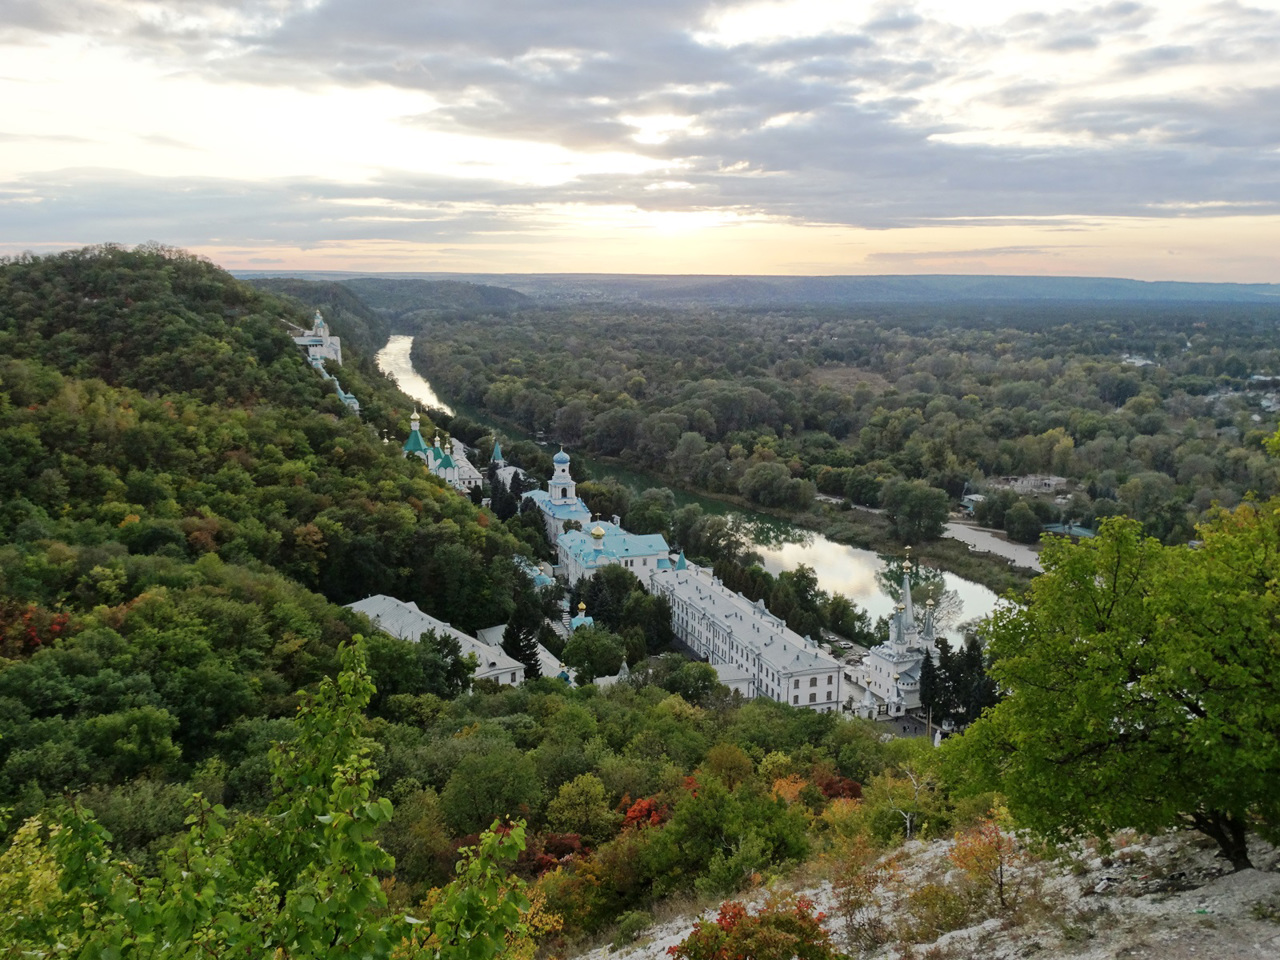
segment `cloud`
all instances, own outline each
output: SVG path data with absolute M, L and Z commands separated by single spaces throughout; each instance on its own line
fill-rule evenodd
M 0 131 L 0 142 L 27 143 L 85 144 L 94 142 L 92 138 L 67 134 L 52 134 L 20 133 Z
M 993 25 L 977 25 L 909 3 L 874 9 L 855 23 L 829 19 L 771 34 L 745 34 L 731 43 L 708 40 L 711 18 L 734 4 L 680 0 L 571 0 L 513 5 L 507 0 L 436 0 L 418 5 L 391 0 L 11 0 L 0 15 L 0 36 L 28 41 L 77 34 L 211 82 L 314 89 L 391 87 L 419 96 L 422 106 L 399 121 L 418 130 L 648 158 L 652 172 L 583 175 L 550 187 L 523 187 L 485 178 L 425 177 L 389 167 L 359 187 L 316 178 L 241 184 L 212 178 L 188 184 L 111 172 L 30 173 L 18 181 L 45 199 L 24 205 L 25 228 L 47 237 L 77 221 L 106 231 L 85 236 L 159 236 L 208 217 L 207 235 L 245 237 L 410 237 L 461 244 L 476 235 L 536 229 L 553 205 L 629 205 L 645 211 L 721 211 L 807 223 L 835 223 L 878 228 L 981 217 L 1201 216 L 1224 208 L 1269 215 L 1280 203 L 1280 20 L 1275 11 L 1224 2 L 1192 17 L 1157 4 L 1118 2 L 1047 12 L 1032 8 Z M 189 146 L 158 131 L 139 138 L 162 150 Z M 1141 85 L 1157 75 L 1165 86 L 1158 93 Z
M 874 262 L 899 263 L 904 262 L 950 260 L 966 260 L 1011 257 L 1034 257 L 1057 256 L 1065 249 L 1075 250 L 1079 248 L 1057 248 L 1040 245 L 1015 246 L 944 250 L 892 251 L 880 251 L 868 253 L 867 260 Z

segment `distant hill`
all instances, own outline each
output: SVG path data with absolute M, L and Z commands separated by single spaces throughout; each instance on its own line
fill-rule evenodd
M 1280 284 L 1244 284 L 1159 281 L 1151 282 L 1113 278 L 934 275 L 837 276 L 817 277 L 765 276 L 580 274 L 387 274 L 365 275 L 299 271 L 292 276 L 341 280 L 379 311 L 420 309 L 428 296 L 435 309 L 494 310 L 517 309 L 533 300 L 544 303 L 616 301 L 676 306 L 700 305 L 746 307 L 966 301 L 1059 301 L 1280 303 Z M 243 270 L 238 276 L 261 276 L 265 274 Z
M 503 313 L 535 305 L 534 301 L 525 294 L 502 287 L 455 280 L 428 280 L 412 278 L 361 277 L 342 280 L 342 285 L 350 290 L 372 310 L 385 319 L 398 332 L 414 332 L 424 319 L 446 313 Z

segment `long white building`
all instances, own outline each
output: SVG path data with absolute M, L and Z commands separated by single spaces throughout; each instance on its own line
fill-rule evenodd
M 650 577 L 651 592 L 667 597 L 672 609 L 672 625 L 676 637 L 715 668 L 725 682 L 748 698 L 762 697 L 821 712 L 840 711 L 844 701 L 841 664 L 809 639 L 800 636 L 767 610 L 762 601 L 754 602 L 725 586 L 709 570 L 686 562 L 682 553 L 673 568 L 653 572 Z
M 381 629 L 399 638 L 417 642 L 424 633 L 433 632 L 438 636 L 450 636 L 458 641 L 463 655 L 473 654 L 477 662 L 474 679 L 492 679 L 503 685 L 517 685 L 524 680 L 524 665 L 502 651 L 500 647 L 484 643 L 419 610 L 415 603 L 402 601 L 386 595 L 374 595 L 347 605 L 348 608 L 365 615 Z

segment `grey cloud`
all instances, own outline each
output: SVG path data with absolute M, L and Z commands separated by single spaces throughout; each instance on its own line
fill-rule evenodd
M 913 30 L 923 25 L 925 21 L 920 15 L 908 10 L 899 10 L 875 18 L 865 23 L 865 29 L 871 33 L 902 32 Z
M 83 144 L 97 142 L 90 138 L 76 135 L 19 133 L 0 131 L 0 142 L 37 142 Z
M 1059 105 L 1051 113 L 1041 129 L 1087 132 L 1100 139 L 1144 135 L 1148 140 L 1170 144 L 1183 144 L 1222 149 L 1280 148 L 1280 87 L 1219 92 L 1203 99 L 1156 97 L 1117 99 L 1101 102 L 1090 100 L 1070 100 Z
M 963 260 L 979 258 L 1019 256 L 1057 256 L 1062 248 L 1039 245 L 1026 245 L 950 250 L 920 251 L 881 251 L 868 253 L 866 259 L 881 262 L 906 262 L 922 260 Z
M 1135 74 L 1147 73 L 1151 70 L 1177 66 L 1195 61 L 1198 57 L 1194 47 L 1183 45 L 1162 45 L 1140 51 L 1126 58 L 1122 69 Z
M 147 135 L 139 135 L 137 139 L 141 141 L 152 145 L 176 149 L 189 150 L 198 149 L 191 144 L 181 140 L 161 134 L 149 134 Z
M 1061 36 L 1048 38 L 1040 44 L 1040 48 L 1046 50 L 1054 52 L 1072 52 L 1095 49 L 1101 44 L 1098 37 L 1086 34 L 1067 34 Z
M 136 16 L 136 5 L 103 0 L 11 0 L 0 17 L 11 30 L 59 32 L 81 29 L 217 78 L 299 86 L 385 84 L 423 94 L 423 110 L 403 121 L 427 128 L 560 145 L 582 151 L 627 150 L 669 165 L 655 176 L 588 176 L 556 187 L 518 188 L 484 180 L 422 179 L 391 170 L 373 186 L 381 198 L 416 206 L 390 220 L 385 207 L 335 204 L 367 195 L 330 183 L 234 185 L 204 180 L 189 197 L 168 182 L 83 174 L 35 178 L 47 199 L 20 212 L 28 229 L 65 228 L 77 204 L 95 226 L 118 223 L 135 238 L 176 235 L 207 218 L 209 235 L 265 236 L 410 238 L 463 243 L 472 231 L 524 230 L 530 203 L 628 203 L 659 210 L 727 209 L 794 219 L 884 227 L 948 218 L 1195 214 L 1205 200 L 1270 213 L 1280 204 L 1280 156 L 1266 152 L 1280 132 L 1280 90 L 1203 91 L 1168 99 L 1117 99 L 1063 89 L 1031 76 L 989 96 L 1005 107 L 1046 102 L 1041 131 L 1096 137 L 1099 147 L 1070 149 L 948 144 L 931 138 L 956 128 L 914 119 L 929 86 L 981 70 L 984 52 L 1006 46 L 1067 53 L 1141 34 L 1154 8 L 1131 1 L 1015 18 L 993 30 L 972 30 L 928 19 L 911 7 L 880 9 L 852 33 L 717 47 L 694 39 L 712 0 L 570 0 L 513 5 L 507 0 L 445 0 L 408 4 L 395 0 L 334 0 L 311 7 L 268 0 L 178 5 L 187 18 Z M 1191 56 L 1202 62 L 1262 61 L 1276 53 L 1280 29 L 1274 16 L 1223 3 L 1200 33 L 1142 51 L 1120 70 L 1179 69 Z M 664 143 L 640 144 L 622 115 L 691 116 L 696 130 L 672 132 Z M 111 190 L 133 197 L 155 189 L 160 205 L 115 206 Z M 646 190 L 656 179 L 688 181 L 688 190 Z M 235 14 L 227 28 L 200 12 L 216 8 Z M 787 125 L 768 125 L 786 114 L 797 118 Z M 85 239 L 120 235 L 106 228 Z

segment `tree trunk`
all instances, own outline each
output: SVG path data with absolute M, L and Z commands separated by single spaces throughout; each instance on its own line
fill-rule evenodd
M 1210 837 L 1218 843 L 1221 855 L 1232 864 L 1234 870 L 1251 869 L 1253 865 L 1248 855 L 1246 831 L 1244 822 L 1231 814 L 1217 810 L 1209 810 L 1192 814 L 1191 820 L 1196 829 Z

